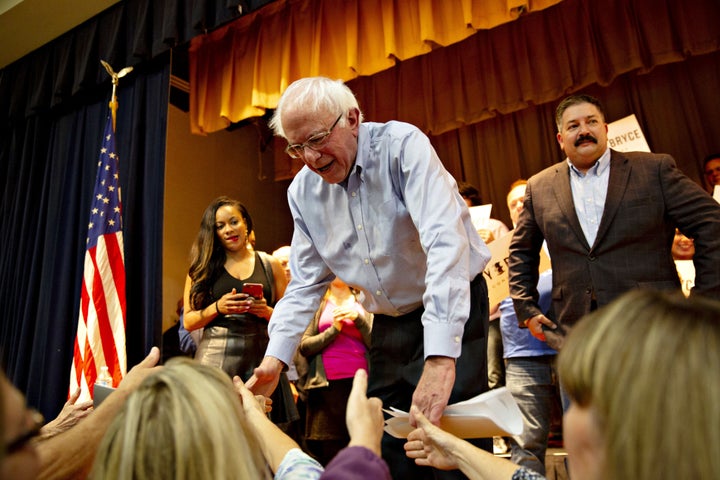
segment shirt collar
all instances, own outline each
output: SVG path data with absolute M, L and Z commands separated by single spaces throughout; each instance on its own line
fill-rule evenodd
M 585 173 L 580 172 L 572 163 L 567 157 L 566 160 L 570 168 L 570 170 L 580 177 L 584 177 L 589 174 L 592 174 L 596 176 L 600 176 L 606 172 L 609 167 L 610 163 L 610 148 L 606 148 L 605 152 L 601 155 L 594 165 Z

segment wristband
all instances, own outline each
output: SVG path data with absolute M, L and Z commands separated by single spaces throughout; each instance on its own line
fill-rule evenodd
M 219 310 L 219 303 L 218 305 L 219 299 L 215 301 L 216 311 L 219 316 L 222 313 Z

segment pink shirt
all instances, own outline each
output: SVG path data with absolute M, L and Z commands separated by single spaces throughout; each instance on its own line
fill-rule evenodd
M 344 319 L 342 329 L 336 338 L 322 352 L 322 358 L 328 380 L 334 380 L 353 377 L 356 371 L 361 368 L 367 370 L 368 366 L 365 354 L 367 350 L 363 342 L 361 333 L 352 320 Z M 321 332 L 332 326 L 333 320 L 333 310 L 337 307 L 329 298 L 319 320 L 318 330 Z M 366 314 L 363 307 L 356 301 L 353 307 L 362 315 Z

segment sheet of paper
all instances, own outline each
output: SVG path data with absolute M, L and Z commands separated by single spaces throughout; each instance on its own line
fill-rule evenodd
M 488 227 L 490 215 L 491 214 L 492 204 L 485 204 L 485 205 L 469 207 L 469 211 L 471 216 L 471 220 L 476 230 L 487 229 Z
M 487 284 L 489 297 L 490 305 L 496 305 L 509 295 L 509 270 L 508 266 L 509 248 L 514 230 L 513 230 L 487 245 L 491 254 L 491 260 L 484 269 L 483 274 Z M 543 272 L 551 267 L 550 259 L 543 247 L 540 252 L 539 274 Z
M 520 434 L 523 429 L 523 425 L 521 413 L 517 404 L 508 390 L 503 387 L 486 392 L 471 399 L 448 406 L 440 420 L 440 428 L 461 438 L 487 438 L 495 436 L 511 436 Z M 409 413 L 392 408 L 383 410 L 393 416 L 385 421 L 385 431 L 396 438 L 405 438 L 413 430 L 408 421 Z

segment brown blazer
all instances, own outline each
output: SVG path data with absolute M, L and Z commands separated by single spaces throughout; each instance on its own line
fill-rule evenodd
M 594 245 L 588 245 L 576 214 L 571 191 L 568 165 L 565 160 L 542 171 L 528 180 L 523 212 L 519 218 L 510 247 L 510 289 L 519 322 L 540 313 L 537 289 L 539 251 L 546 240 L 553 267 L 552 315 L 562 330 L 572 327 L 584 314 L 590 311 L 593 300 L 599 308 L 632 288 L 681 289 L 671 250 L 675 227 L 695 240 L 696 252 L 694 258 L 696 278 L 693 294 L 699 293 L 720 299 L 720 206 L 699 186 L 678 170 L 673 159 L 668 155 L 637 152 L 625 153 L 611 151 L 609 179 L 605 206 Z

